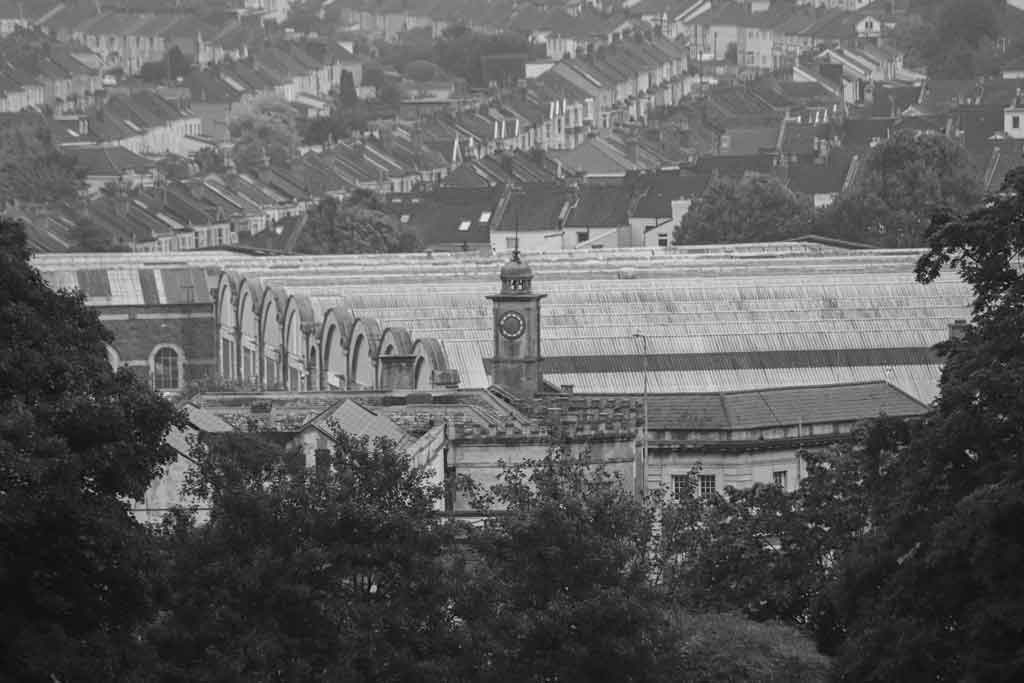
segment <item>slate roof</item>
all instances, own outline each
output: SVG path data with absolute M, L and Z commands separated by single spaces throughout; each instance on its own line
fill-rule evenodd
M 571 210 L 565 222 L 566 227 L 615 227 L 628 225 L 634 199 L 631 187 L 622 184 L 612 185 L 585 185 L 580 188 L 577 201 Z
M 65 148 L 64 153 L 74 158 L 76 166 L 88 175 L 120 175 L 130 170 L 138 172 L 146 171 L 155 167 L 154 162 L 118 145 L 113 146 L 85 147 L 71 147 Z
M 783 131 L 780 151 L 787 155 L 798 155 L 803 156 L 815 154 L 814 144 L 816 135 L 816 126 L 812 124 L 801 124 L 790 122 L 785 122 Z
M 414 195 L 394 195 L 389 198 L 389 210 L 399 216 L 425 246 L 490 243 L 490 227 L 505 188 L 498 186 L 478 188 L 441 188 L 432 192 Z
M 897 119 L 888 117 L 876 117 L 878 118 L 848 119 L 842 124 L 841 137 L 844 146 L 856 148 L 867 148 L 874 139 L 884 140 L 890 137 L 895 127 Z
M 328 408 L 308 422 L 308 426 L 313 426 L 332 434 L 335 425 L 343 431 L 358 437 L 367 437 L 371 444 L 378 438 L 387 438 L 402 446 L 413 439 L 390 419 L 368 408 L 354 400 L 346 398 L 337 404 Z
M 546 231 L 559 229 L 570 199 L 569 190 L 559 185 L 552 185 L 545 183 L 532 183 L 523 185 L 509 197 L 498 218 L 497 227 L 503 230 L 513 230 L 517 227 L 523 231 Z M 492 220 L 492 228 L 496 224 Z
M 672 216 L 671 201 L 683 198 L 695 198 L 702 194 L 710 180 L 711 175 L 672 171 L 657 171 L 659 172 L 641 174 L 635 180 L 640 196 L 633 212 L 634 217 L 649 218 L 666 218 Z
M 837 194 L 842 191 L 847 177 L 852 157 L 837 150 L 830 155 L 829 162 L 824 164 L 808 163 L 791 164 L 786 170 L 788 187 L 794 192 L 807 195 L 828 194 Z
M 886 382 L 867 382 L 863 383 L 800 387 L 703 394 L 653 394 L 648 398 L 649 424 L 653 430 L 680 429 L 700 431 L 737 431 L 786 426 L 854 422 L 884 414 L 895 417 L 919 416 L 927 412 L 927 406 Z
M 749 172 L 770 173 L 773 167 L 773 157 L 769 154 L 749 154 L 747 155 L 727 155 L 705 156 L 700 157 L 694 167 L 696 173 L 707 174 L 718 173 L 723 176 L 738 178 Z

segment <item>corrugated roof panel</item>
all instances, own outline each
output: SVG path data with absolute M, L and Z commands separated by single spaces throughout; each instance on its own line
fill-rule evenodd
M 88 298 L 109 298 L 111 295 L 111 289 L 110 284 L 106 270 L 80 270 L 78 274 L 78 279 L 82 290 Z
M 77 271 L 73 270 L 58 270 L 54 271 L 42 271 L 41 274 L 46 282 L 54 289 L 58 289 L 75 290 L 79 285 Z
M 848 383 L 886 381 L 925 404 L 931 403 L 937 395 L 940 370 L 939 365 L 879 366 L 745 369 L 683 372 L 652 372 L 648 374 L 648 391 L 653 393 L 741 391 L 782 387 L 844 384 Z M 554 385 L 573 385 L 576 392 L 602 394 L 640 394 L 643 390 L 643 372 L 592 373 L 545 373 L 544 379 Z
M 191 268 L 171 269 L 164 268 L 156 272 L 159 279 L 158 289 L 162 283 L 163 302 L 170 304 L 203 303 L 210 302 L 205 275 L 200 269 Z
M 142 289 L 142 303 L 149 305 L 156 305 L 162 303 L 156 281 L 156 272 L 151 269 L 143 269 L 138 271 L 141 291 Z
M 127 305 L 139 305 L 144 302 L 143 291 L 139 279 L 138 271 L 126 269 L 108 271 L 108 277 L 110 282 L 112 294 L 112 303 Z

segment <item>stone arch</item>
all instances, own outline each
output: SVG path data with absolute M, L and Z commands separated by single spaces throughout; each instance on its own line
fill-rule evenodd
M 349 362 L 350 385 L 354 384 L 364 388 L 376 388 L 377 374 L 376 370 L 381 338 L 381 327 L 374 318 L 359 318 L 353 327 L 350 345 Z
M 445 370 L 449 367 L 446 355 L 440 343 L 435 338 L 427 337 L 416 340 L 412 352 L 416 357 L 414 365 L 414 381 L 416 390 L 429 390 L 433 388 L 432 375 L 434 370 Z
M 283 355 L 283 342 L 284 338 L 283 323 L 284 308 L 287 304 L 287 294 L 279 287 L 267 286 L 264 291 L 260 307 L 260 362 L 263 370 L 262 377 L 265 386 L 269 388 L 283 384 L 285 379 L 284 373 L 285 367 Z
M 115 346 L 104 343 L 107 361 L 115 372 L 118 370 L 121 364 L 120 355 Z
M 413 343 L 411 335 L 407 329 L 403 327 L 390 327 L 385 329 L 382 335 L 380 345 L 380 355 L 412 355 Z
M 241 284 L 237 307 L 239 356 L 238 378 L 248 383 L 259 383 L 261 378 L 260 347 L 260 303 L 262 296 L 259 283 L 248 279 Z
M 321 382 L 322 378 L 321 367 L 321 356 L 318 341 L 314 338 L 308 346 L 307 357 L 307 367 L 308 373 L 306 379 L 306 391 L 320 391 L 322 388 Z
M 332 307 L 325 312 L 321 329 L 321 342 L 319 348 L 321 371 L 323 375 L 322 386 L 326 389 L 332 388 L 345 389 L 349 386 L 349 351 L 351 336 L 356 320 L 351 310 L 341 307 Z
M 241 310 L 239 306 L 240 280 L 236 274 L 225 270 L 219 277 L 216 301 L 216 315 L 218 323 L 218 371 L 222 378 L 234 379 L 241 376 L 239 349 L 239 340 L 241 324 L 240 316 Z
M 305 390 L 308 384 L 307 377 L 310 365 L 308 357 L 308 340 L 314 336 L 319 323 L 311 302 L 308 297 L 301 295 L 291 295 L 288 299 L 283 316 L 283 350 L 288 388 L 292 390 Z

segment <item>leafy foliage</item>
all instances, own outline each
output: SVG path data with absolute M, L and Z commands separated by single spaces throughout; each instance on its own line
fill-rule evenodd
M 385 253 L 417 251 L 420 246 L 414 234 L 404 229 L 396 217 L 386 212 L 386 206 L 375 194 L 360 189 L 341 202 L 333 197 L 327 197 L 309 210 L 307 223 L 296 245 L 296 250 L 302 253 Z
M 635 497 L 614 474 L 565 449 L 555 449 L 542 459 L 507 466 L 491 491 L 475 488 L 472 498 L 477 509 L 498 512 L 472 531 L 467 541 L 478 561 L 454 607 L 467 626 L 468 648 L 482 658 L 475 669 L 477 680 L 644 680 L 648 681 L 775 680 L 822 680 L 829 665 L 798 634 L 777 625 L 755 625 L 733 615 L 705 616 L 683 610 L 662 581 L 667 565 L 675 563 L 688 532 L 701 525 L 697 514 L 704 504 L 691 496 L 669 502 L 657 494 L 648 499 Z
M 701 197 L 696 199 L 675 230 L 674 240 L 676 244 L 690 244 L 769 241 L 785 239 L 804 234 L 811 216 L 811 206 L 796 196 L 775 177 L 762 174 L 750 174 L 739 180 L 721 177 L 712 180 Z
M 1024 326 L 1024 235 L 1019 218 L 1024 210 L 1024 169 L 1015 169 L 1005 179 L 1002 191 L 963 218 L 950 214 L 939 217 L 928 232 L 929 252 L 918 262 L 917 275 L 922 282 L 930 282 L 954 269 L 975 291 L 974 315 L 963 337 L 941 347 L 946 357 L 939 398 L 925 428 L 901 451 L 892 475 L 896 492 L 890 514 L 862 541 L 859 554 L 844 567 L 843 594 L 859 598 L 845 610 L 850 635 L 840 667 L 851 679 L 871 681 L 910 677 L 938 680 L 1014 680 L 1024 674 L 1019 648 L 1024 628 L 1024 589 L 1019 576 L 1020 557 L 1024 557 L 1024 537 L 1013 517 L 1024 507 L 1024 474 L 1019 453 L 1024 452 L 1024 400 L 1018 387 L 1024 378 L 1024 353 L 1020 331 Z M 913 634 L 896 643 L 894 634 Z
M 0 125 L 0 206 L 14 200 L 35 203 L 47 203 L 74 199 L 83 188 L 82 175 L 75 165 L 74 159 L 63 154 L 53 145 L 51 137 L 41 121 L 27 114 L 23 117 L 12 117 Z
M 923 21 L 921 25 L 905 29 L 893 36 L 896 45 L 908 52 L 909 62 L 924 67 L 931 78 L 952 79 L 967 79 L 990 75 L 998 66 L 1000 59 L 995 50 L 994 41 L 1004 34 L 1005 0 L 945 0 L 919 8 Z
M 145 658 L 136 632 L 153 613 L 157 561 L 147 532 L 130 516 L 126 499 L 141 498 L 151 479 L 170 458 L 162 437 L 178 419 L 172 406 L 141 384 L 127 371 L 112 372 L 103 346 L 113 338 L 78 294 L 51 291 L 29 263 L 23 228 L 16 222 L 0 222 L 0 594 L 0 669 L 12 680 L 134 680 Z
M 144 81 L 151 83 L 174 82 L 179 78 L 188 75 L 193 68 L 193 64 L 185 57 L 179 47 L 175 45 L 170 48 L 163 59 L 142 64 L 139 70 L 138 77 Z
M 299 143 L 296 120 L 296 111 L 286 102 L 278 98 L 266 97 L 255 102 L 251 111 L 238 117 L 231 122 L 231 134 L 234 141 L 233 156 L 236 166 L 243 171 L 252 171 L 260 168 L 263 163 L 268 162 L 275 165 L 285 165 L 296 155 Z
M 866 159 L 862 177 L 854 190 L 817 214 L 814 231 L 821 234 L 888 247 L 909 247 L 923 245 L 925 232 L 934 214 L 943 211 L 963 212 L 973 206 L 980 198 L 980 190 L 971 170 L 971 165 L 965 149 L 959 144 L 942 135 L 917 135 L 909 131 L 903 131 L 874 147 Z
M 211 502 L 210 522 L 197 526 L 187 514 L 168 519 L 163 532 L 170 563 L 169 576 L 170 593 L 166 614 L 148 633 L 164 665 L 161 681 L 285 680 L 449 680 L 450 658 L 455 649 L 456 624 L 447 605 L 452 528 L 433 512 L 441 490 L 390 441 L 382 439 L 372 444 L 340 432 L 332 457 L 319 468 L 302 471 L 284 466 L 281 452 L 254 438 L 236 435 L 196 454 L 198 466 L 187 489 Z

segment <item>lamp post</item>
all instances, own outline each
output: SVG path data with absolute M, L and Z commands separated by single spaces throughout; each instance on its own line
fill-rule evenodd
M 638 489 L 642 493 L 646 491 L 647 487 L 648 432 L 648 339 L 646 335 L 638 331 L 631 336 L 642 341 L 643 365 L 643 426 L 641 460 L 640 472 L 641 478 Z

